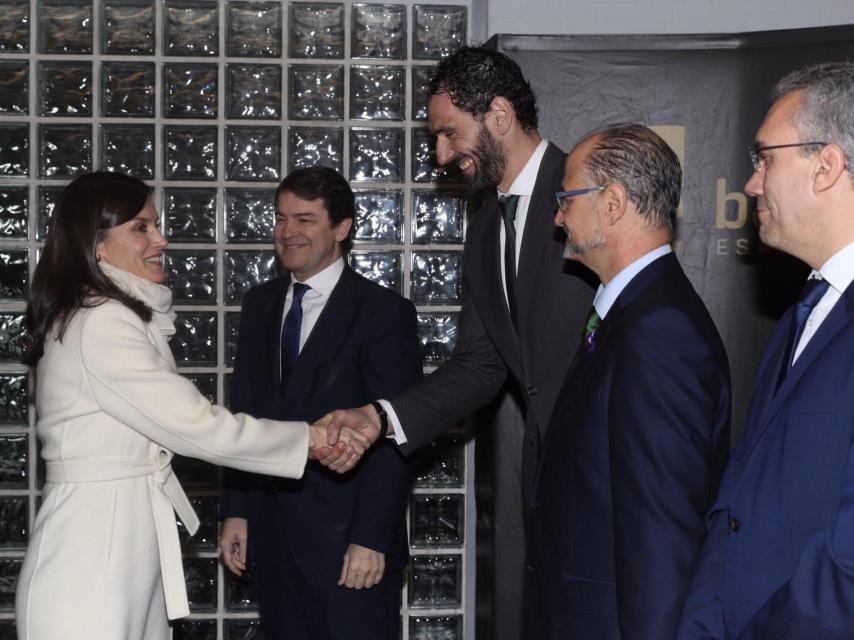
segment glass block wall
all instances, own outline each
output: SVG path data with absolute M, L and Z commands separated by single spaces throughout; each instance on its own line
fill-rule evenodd
M 349 261 L 358 272 L 413 299 L 419 309 L 419 334 L 428 371 L 447 357 L 456 337 L 466 200 L 457 175 L 437 170 L 426 120 L 425 83 L 435 62 L 468 42 L 471 1 L 435 5 L 213 0 L 0 0 L 0 640 L 14 637 L 14 586 L 43 483 L 28 396 L 32 379 L 19 363 L 27 289 L 58 193 L 73 176 L 95 169 L 123 171 L 148 181 L 170 242 L 166 261 L 179 319 L 172 347 L 181 370 L 213 401 L 227 403 L 242 294 L 250 287 L 276 274 L 271 239 L 274 211 L 272 193 L 279 178 L 291 169 L 317 164 L 333 167 L 348 177 L 357 195 L 357 242 Z M 451 433 L 424 451 L 408 515 L 413 558 L 404 589 L 403 638 L 423 640 L 473 637 L 473 547 L 472 450 L 462 433 Z M 176 638 L 260 639 L 251 581 L 228 576 L 216 561 L 218 468 L 180 458 L 174 464 L 204 524 L 195 538 L 182 537 L 192 617 L 176 625 Z

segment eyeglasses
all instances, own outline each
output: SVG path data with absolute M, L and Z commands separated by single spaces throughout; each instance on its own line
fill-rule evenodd
M 792 143 L 786 144 L 761 146 L 756 144 L 750 145 L 748 151 L 753 169 L 757 171 L 765 167 L 765 159 L 759 155 L 765 151 L 776 149 L 793 147 L 814 146 L 825 146 L 829 144 L 828 142 L 815 141 L 813 142 Z
M 586 194 L 591 192 L 604 190 L 607 185 L 600 185 L 602 186 L 597 186 L 566 191 L 557 191 L 555 194 L 556 199 L 559 209 L 563 210 L 567 207 L 571 198 L 577 196 Z

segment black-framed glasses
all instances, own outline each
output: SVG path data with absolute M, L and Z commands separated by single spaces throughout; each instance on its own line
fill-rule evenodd
M 571 198 L 577 196 L 582 195 L 596 191 L 601 191 L 605 189 L 607 185 L 601 185 L 593 187 L 583 188 L 566 191 L 557 191 L 555 195 L 558 206 L 558 208 L 562 210 L 567 207 Z
M 753 169 L 757 172 L 764 167 L 764 159 L 760 154 L 765 151 L 783 148 L 811 146 L 825 146 L 830 143 L 819 141 L 806 142 L 772 145 L 761 145 L 753 144 L 748 147 L 748 151 Z

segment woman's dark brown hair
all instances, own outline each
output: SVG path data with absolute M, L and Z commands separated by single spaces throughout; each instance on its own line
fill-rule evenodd
M 117 173 L 96 172 L 79 176 L 63 190 L 54 209 L 46 242 L 37 265 L 29 292 L 26 319 L 27 343 L 23 359 L 24 363 L 35 366 L 43 355 L 45 342 L 55 329 L 60 341 L 68 324 L 77 309 L 93 306 L 106 299 L 116 300 L 130 308 L 147 323 L 151 318 L 151 311 L 146 305 L 119 289 L 97 266 L 96 247 L 110 229 L 133 219 L 144 207 L 149 195 L 149 189 L 141 180 Z

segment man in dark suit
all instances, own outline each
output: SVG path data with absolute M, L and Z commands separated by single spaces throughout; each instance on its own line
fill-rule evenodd
M 561 390 L 548 429 L 528 510 L 526 566 L 526 638 L 541 640 L 667 640 L 674 635 L 704 532 L 703 515 L 713 500 L 728 452 L 730 385 L 727 358 L 720 338 L 709 314 L 671 251 L 672 225 L 680 195 L 681 169 L 674 153 L 658 135 L 642 125 L 624 124 L 603 129 L 582 140 L 568 156 L 555 222 L 567 232 L 566 257 L 586 264 L 601 280 L 581 344 Z
M 469 222 L 463 256 L 463 299 L 457 341 L 451 357 L 426 379 L 382 401 L 388 416 L 380 416 L 371 405 L 336 413 L 330 428 L 330 443 L 335 441 L 334 431 L 340 424 L 364 430 L 372 438 L 378 437 L 383 417 L 404 453 L 416 450 L 492 400 L 509 377 L 517 384 L 526 405 L 526 421 L 522 447 L 522 488 L 530 487 L 540 442 L 591 300 L 592 288 L 563 263 L 563 243 L 551 224 L 555 208 L 553 193 L 559 187 L 565 154 L 538 134 L 536 98 L 517 64 L 504 54 L 476 46 L 462 49 L 439 64 L 431 83 L 428 110 L 430 130 L 436 135 L 436 160 L 443 166 L 457 166 L 483 203 Z
M 252 289 L 244 297 L 230 408 L 258 417 L 314 421 L 342 402 L 357 404 L 397 392 L 422 376 L 414 307 L 410 302 L 354 273 L 343 260 L 349 246 L 355 209 L 353 193 L 345 179 L 331 169 L 319 167 L 294 171 L 281 182 L 276 193 L 275 248 L 286 275 Z M 219 515 L 225 518 L 220 543 L 224 564 L 238 576 L 246 569 L 247 531 L 253 552 L 260 610 L 266 638 L 296 640 L 397 640 L 403 567 L 408 556 L 403 516 L 411 473 L 399 452 L 388 442 L 368 453 L 359 469 L 341 477 L 310 461 L 301 480 L 276 480 L 241 474 L 227 474 Z
M 854 122 L 850 116 L 854 96 L 854 64 L 830 63 L 801 68 L 783 79 L 773 91 L 773 103 L 750 149 L 754 171 L 744 190 L 756 197 L 761 239 L 767 245 L 800 258 L 813 269 L 799 302 L 782 317 L 761 364 L 744 435 L 735 449 L 722 481 L 719 496 L 707 517 L 708 532 L 677 638 L 827 640 L 854 638 L 854 374 L 854 258 L 854 178 L 850 164 L 854 156 Z

